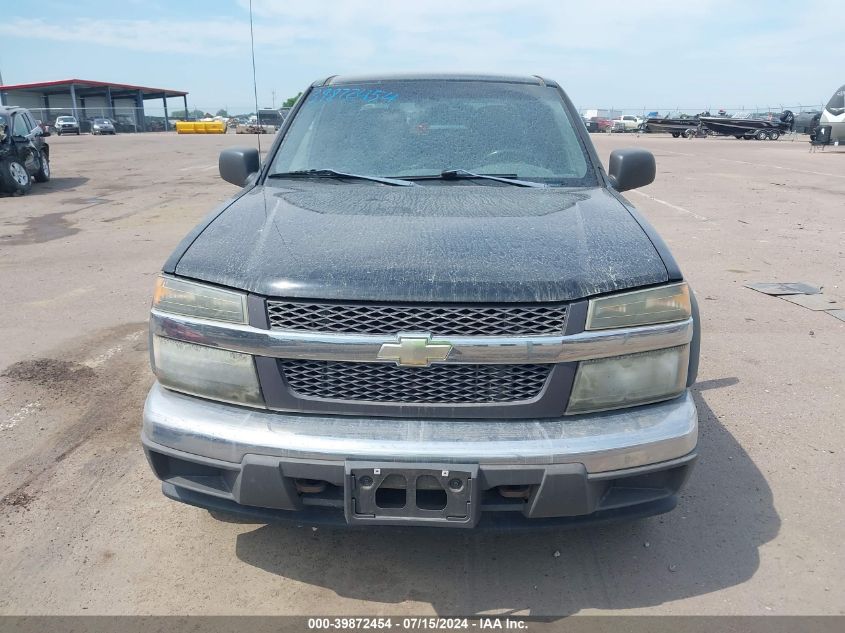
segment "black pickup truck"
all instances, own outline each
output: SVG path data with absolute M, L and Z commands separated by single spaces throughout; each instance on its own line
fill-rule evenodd
M 460 527 L 525 524 L 536 526 L 644 516 L 669 511 L 696 458 L 698 421 L 689 388 L 697 374 L 700 328 L 694 297 L 663 240 L 620 192 L 653 182 L 656 162 L 650 153 L 637 149 L 613 151 L 606 173 L 570 100 L 554 81 L 532 76 L 410 75 L 333 77 L 312 84 L 286 119 L 262 165 L 255 149 L 226 149 L 219 158 L 220 176 L 242 189 L 190 232 L 167 261 L 157 281 L 150 322 L 154 383 L 145 405 L 142 444 L 166 496 L 193 505 L 267 520 Z

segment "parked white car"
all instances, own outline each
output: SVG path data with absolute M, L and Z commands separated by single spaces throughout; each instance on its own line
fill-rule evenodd
M 80 128 L 79 123 L 75 117 L 66 115 L 57 117 L 53 125 L 58 136 L 65 134 L 74 134 L 78 136 L 80 133 Z
M 617 118 L 612 121 L 611 132 L 634 132 L 642 128 L 644 120 L 640 117 L 629 115 L 624 115 Z

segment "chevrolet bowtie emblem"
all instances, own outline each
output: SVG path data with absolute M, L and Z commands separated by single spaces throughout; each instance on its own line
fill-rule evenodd
M 452 345 L 446 342 L 431 341 L 429 337 L 400 336 L 397 343 L 386 343 L 382 345 L 377 355 L 378 359 L 395 361 L 399 366 L 422 367 L 428 367 L 432 362 L 446 360 L 452 349 Z

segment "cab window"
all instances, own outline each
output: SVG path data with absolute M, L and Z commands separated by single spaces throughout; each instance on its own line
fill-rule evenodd
M 26 137 L 30 133 L 32 128 L 28 126 L 28 122 L 23 114 L 21 113 L 15 115 L 13 121 L 13 136 L 18 137 Z

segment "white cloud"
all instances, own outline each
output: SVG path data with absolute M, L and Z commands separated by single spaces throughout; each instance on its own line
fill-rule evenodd
M 633 4 L 628 0 L 604 0 L 600 3 L 546 0 L 515 4 L 512 0 L 460 1 L 313 0 L 304 3 L 285 0 L 253 0 L 256 47 L 260 70 L 281 68 L 300 83 L 302 76 L 314 77 L 340 72 L 415 70 L 472 70 L 511 73 L 538 73 L 557 78 L 592 98 L 606 100 L 621 92 L 630 101 L 676 99 L 679 92 L 698 102 L 707 95 L 720 92 L 722 84 L 739 91 L 742 77 L 759 73 L 766 81 L 745 87 L 749 92 L 771 94 L 782 89 L 777 84 L 786 73 L 799 75 L 794 89 L 805 91 L 812 82 L 838 82 L 820 68 L 825 55 L 836 58 L 835 26 L 842 21 L 820 16 L 841 16 L 843 10 L 831 0 L 806 0 L 799 7 L 790 5 L 779 8 L 761 0 L 730 4 L 730 19 L 725 19 L 724 0 L 661 0 Z M 0 23 L 0 37 L 27 34 L 27 38 L 84 43 L 148 53 L 191 55 L 191 65 L 200 57 L 213 63 L 222 58 L 249 59 L 248 0 L 233 0 L 233 16 L 203 17 L 196 20 L 165 19 L 125 20 L 95 17 L 54 24 L 44 19 L 11 19 Z
M 509 0 L 468 1 L 432 0 L 425 2 L 393 2 L 358 0 L 317 0 L 307 3 L 292 3 L 285 0 L 254 0 L 256 44 L 273 51 L 294 49 L 298 45 L 319 44 L 327 54 L 367 59 L 370 63 L 402 55 L 397 61 L 414 63 L 414 58 L 434 57 L 462 61 L 468 55 L 491 64 L 508 64 L 514 56 L 536 60 L 538 50 L 562 53 L 598 51 L 640 53 L 683 45 L 691 32 L 698 33 L 714 20 L 712 7 L 722 2 L 702 0 L 692 3 L 663 0 L 632 8 L 630 0 L 605 0 L 599 5 L 583 2 L 567 4 L 551 0 L 534 1 L 528 9 Z M 238 18 L 127 20 L 94 17 L 56 23 L 43 19 L 12 19 L 0 24 L 0 34 L 14 36 L 26 31 L 29 37 L 60 41 L 83 42 L 133 50 L 218 55 L 245 48 L 249 33 L 246 0 L 236 0 L 243 10 Z M 738 20 L 755 12 L 753 6 L 731 8 Z
M 27 32 L 27 37 L 54 41 L 84 43 L 137 51 L 154 52 L 213 54 L 224 54 L 241 45 L 244 36 L 248 37 L 248 26 L 244 29 L 244 25 L 221 20 L 210 20 L 190 25 L 167 21 L 137 20 L 120 20 L 104 18 L 79 19 L 61 23 L 52 23 L 40 18 L 17 18 L 0 23 L 0 36 L 14 37 Z

